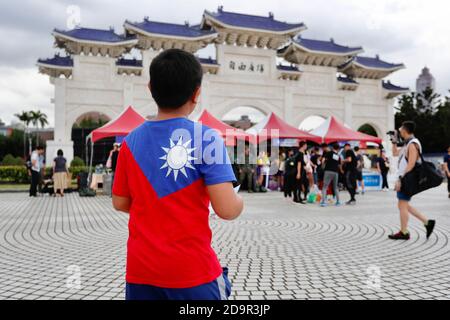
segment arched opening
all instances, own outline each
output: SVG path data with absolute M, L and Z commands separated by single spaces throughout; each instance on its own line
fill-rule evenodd
M 74 157 L 80 158 L 86 162 L 86 138 L 92 131 L 104 125 L 111 120 L 107 115 L 97 112 L 90 112 L 84 114 L 77 118 L 72 128 L 72 140 L 74 143 Z M 93 165 L 102 164 L 106 163 L 109 153 L 115 141 L 115 138 L 108 138 L 98 141 L 95 145 L 93 159 Z
M 372 125 L 368 124 L 365 124 L 358 128 L 358 131 L 372 136 L 378 137 L 378 133 L 377 131 Z
M 234 127 L 239 129 L 246 130 L 263 120 L 266 114 L 260 110 L 254 107 L 246 106 L 242 106 L 234 108 L 224 115 L 221 120 L 230 125 Z
M 299 127 L 300 130 L 306 131 L 308 132 L 314 130 L 324 123 L 326 119 L 324 117 L 317 115 L 311 115 L 302 121 Z

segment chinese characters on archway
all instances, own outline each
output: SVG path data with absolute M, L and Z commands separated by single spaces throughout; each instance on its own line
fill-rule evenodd
M 265 72 L 265 68 L 264 64 L 256 64 L 252 62 L 247 63 L 245 62 L 237 62 L 233 60 L 229 62 L 229 69 L 231 70 L 235 70 L 245 72 L 250 72 L 259 73 L 263 74 Z

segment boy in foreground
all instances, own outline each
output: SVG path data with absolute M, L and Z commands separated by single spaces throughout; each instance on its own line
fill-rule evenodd
M 182 50 L 172 49 L 161 53 L 151 64 L 149 89 L 158 107 L 156 120 L 146 122 L 125 138 L 118 159 L 113 190 L 113 204 L 115 209 L 130 214 L 126 280 L 126 300 L 226 300 L 231 293 L 231 285 L 227 277 L 227 268 L 222 268 L 211 245 L 211 231 L 209 225 L 209 202 L 219 217 L 226 220 L 236 219 L 243 211 L 243 201 L 234 191 L 232 183 L 236 180 L 222 139 L 216 131 L 186 119 L 194 110 L 199 99 L 203 74 L 201 65 L 193 55 Z

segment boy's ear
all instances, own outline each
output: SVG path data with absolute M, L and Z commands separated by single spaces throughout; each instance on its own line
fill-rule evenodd
M 148 83 L 148 88 L 151 93 L 151 82 Z
M 192 94 L 191 102 L 195 104 L 197 104 L 200 97 L 201 91 L 201 87 L 198 87 L 194 92 L 193 96 Z

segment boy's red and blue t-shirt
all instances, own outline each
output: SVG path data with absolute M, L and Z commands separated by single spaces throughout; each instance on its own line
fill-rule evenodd
M 209 224 L 209 207 L 210 201 L 206 186 L 236 181 L 223 140 L 216 131 L 184 118 L 178 118 L 160 121 L 147 121 L 131 133 L 125 138 L 120 151 L 114 179 L 113 195 L 131 198 L 129 226 L 129 237 L 127 247 L 127 261 L 126 282 L 134 284 L 146 284 L 166 288 L 189 288 L 210 282 L 218 278 L 222 273 L 222 269 L 215 253 L 211 246 L 212 234 Z

